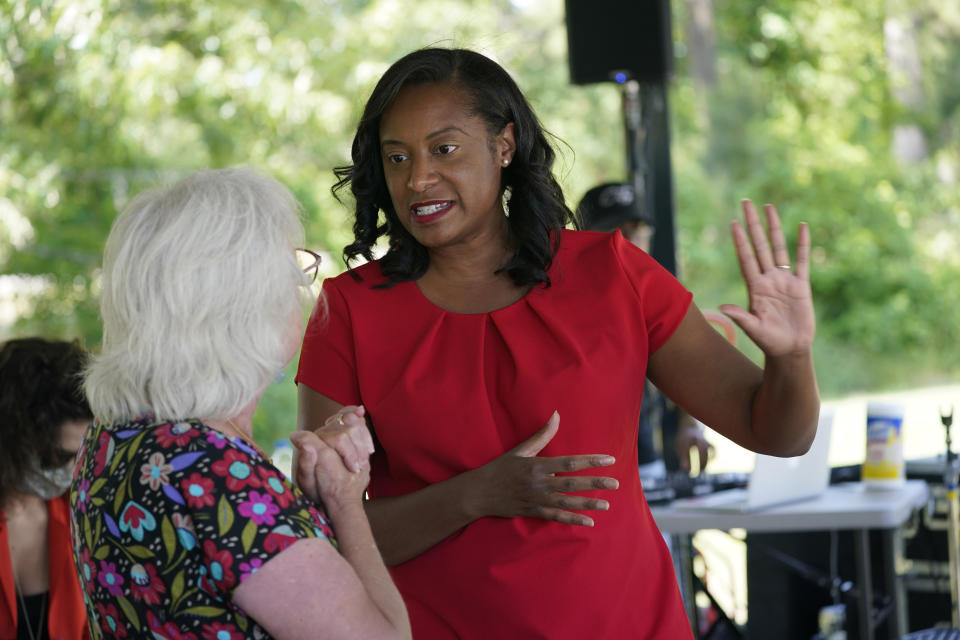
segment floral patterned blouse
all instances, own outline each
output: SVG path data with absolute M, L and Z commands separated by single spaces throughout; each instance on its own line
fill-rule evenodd
M 170 422 L 144 417 L 134 422 L 107 427 L 96 423 L 88 432 L 79 454 L 70 496 L 74 553 L 90 621 L 92 638 L 146 638 L 177 640 L 229 640 L 270 637 L 262 628 L 231 601 L 233 590 L 271 558 L 301 538 L 325 537 L 337 545 L 327 518 L 264 457 L 238 438 L 231 439 L 196 420 Z

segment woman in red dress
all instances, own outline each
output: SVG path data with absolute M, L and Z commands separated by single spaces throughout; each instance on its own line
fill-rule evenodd
M 815 434 L 819 403 L 811 356 L 814 317 L 808 277 L 809 231 L 801 225 L 793 269 L 776 211 L 768 206 L 766 232 L 751 203 L 743 202 L 746 229 L 733 222 L 732 232 L 750 298 L 749 308 L 721 307 L 765 353 L 765 368 L 758 368 L 710 327 L 684 287 L 647 255 L 617 235 L 565 230 L 575 221 L 551 172 L 554 154 L 525 98 L 504 69 L 482 55 L 464 50 L 426 49 L 406 55 L 385 73 L 367 103 L 353 145 L 353 164 L 336 172 L 356 200 L 353 243 L 344 249 L 348 262 L 361 256 L 371 261 L 325 283 L 323 299 L 306 332 L 298 376 L 302 428 L 313 430 L 343 405 L 363 404 L 380 445 L 373 458 L 367 510 L 378 544 L 405 599 L 416 638 L 690 638 L 669 555 L 644 500 L 637 472 L 635 441 L 645 375 L 689 413 L 741 445 L 758 452 L 789 457 L 806 451 Z M 374 242 L 386 234 L 390 250 L 372 262 Z M 348 458 L 353 444 L 345 439 L 330 443 Z

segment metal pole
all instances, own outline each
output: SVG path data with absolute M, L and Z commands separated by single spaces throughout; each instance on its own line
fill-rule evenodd
M 647 201 L 655 217 L 656 227 L 653 240 L 652 255 L 660 264 L 674 275 L 678 275 L 675 224 L 674 188 L 670 147 L 670 132 L 667 83 L 645 83 L 640 89 L 642 124 L 644 131 L 647 185 Z
M 676 243 L 673 182 L 670 151 L 669 124 L 666 83 L 646 83 L 642 85 L 632 79 L 622 83 L 622 103 L 626 144 L 626 164 L 629 182 L 633 185 L 638 202 L 642 202 L 645 210 L 652 213 L 656 223 L 651 254 L 667 270 L 677 276 Z
M 675 571 L 685 610 L 695 638 L 700 638 L 699 629 L 699 622 L 695 599 L 696 592 L 695 585 L 692 552 L 692 534 L 671 534 L 671 545 Z
M 954 628 L 960 628 L 960 549 L 958 545 L 960 541 L 960 500 L 958 500 L 958 473 L 957 464 L 953 462 L 947 466 L 944 476 L 946 488 L 946 495 L 948 507 L 947 518 L 947 541 L 948 549 L 952 623 Z
M 874 636 L 873 597 L 869 544 L 869 530 L 861 529 L 854 532 L 855 560 L 859 590 L 858 607 L 859 635 L 862 640 L 873 640 Z
M 645 210 L 649 210 L 651 204 L 648 200 L 647 187 L 648 162 L 645 154 L 646 146 L 646 132 L 643 126 L 643 118 L 640 95 L 640 84 L 634 80 L 628 80 L 622 84 L 622 104 L 625 134 L 626 165 L 629 183 L 633 186 L 636 200 L 642 203 Z
M 908 613 L 906 603 L 906 595 L 900 568 L 904 555 L 903 529 L 899 526 L 894 529 L 883 530 L 884 556 L 887 560 L 885 570 L 887 583 L 892 599 L 887 625 L 888 635 L 889 640 L 898 640 L 907 634 L 907 623 Z

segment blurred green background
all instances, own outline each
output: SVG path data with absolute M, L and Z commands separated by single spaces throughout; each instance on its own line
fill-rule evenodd
M 31 334 L 76 338 L 95 351 L 100 339 L 97 302 L 100 255 L 112 218 L 138 190 L 200 168 L 244 164 L 262 168 L 288 185 L 306 206 L 309 246 L 330 253 L 327 275 L 341 271 L 340 251 L 350 238 L 348 210 L 331 197 L 332 167 L 347 162 L 355 121 L 374 82 L 391 62 L 414 48 L 430 45 L 472 47 L 498 60 L 516 77 L 548 129 L 560 139 L 557 174 L 573 207 L 589 186 L 626 177 L 619 91 L 615 85 L 570 86 L 562 0 L 260 0 L 3 0 L 0 14 L 0 339 Z M 676 74 L 669 90 L 682 279 L 704 309 L 746 299 L 727 229 L 742 196 L 778 204 L 792 237 L 800 220 L 810 223 L 814 242 L 812 278 L 819 321 L 816 355 L 819 380 L 827 398 L 855 391 L 916 387 L 958 379 L 960 350 L 960 3 L 935 0 L 672 0 Z M 255 417 L 255 435 L 268 447 L 295 426 L 294 362 L 283 381 L 271 384 Z

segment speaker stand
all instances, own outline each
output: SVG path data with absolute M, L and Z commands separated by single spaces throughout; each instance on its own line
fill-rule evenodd
M 651 253 L 658 262 L 674 275 L 678 275 L 674 210 L 674 201 L 670 146 L 667 86 L 666 82 L 640 83 L 634 80 L 627 80 L 621 84 L 623 116 L 626 140 L 626 163 L 629 182 L 633 185 L 637 198 L 641 199 L 647 211 L 652 211 L 656 222 Z

